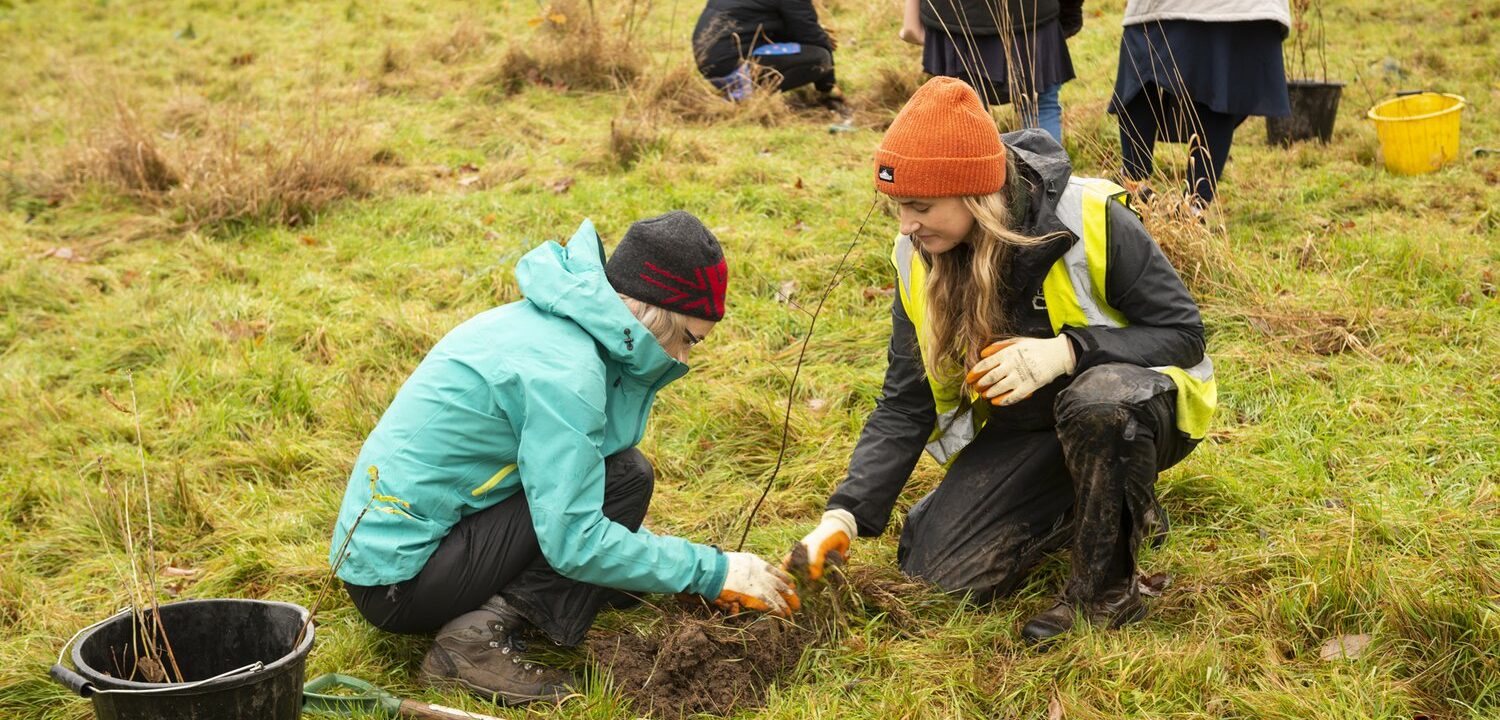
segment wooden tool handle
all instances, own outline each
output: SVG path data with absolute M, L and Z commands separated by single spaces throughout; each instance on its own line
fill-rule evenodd
M 406 718 L 416 718 L 422 720 L 501 720 L 497 717 L 406 699 L 401 702 L 399 710 L 399 717 Z

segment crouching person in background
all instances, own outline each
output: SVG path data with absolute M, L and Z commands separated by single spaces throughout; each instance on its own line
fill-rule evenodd
M 758 557 L 653 534 L 641 527 L 653 492 L 653 466 L 637 448 L 657 391 L 688 372 L 688 355 L 724 315 L 727 269 L 719 242 L 696 217 L 679 211 L 633 224 L 607 263 L 593 224 L 585 221 L 565 247 L 550 241 L 524 255 L 514 272 L 525 299 L 483 312 L 453 329 L 435 345 L 399 391 L 362 448 L 343 499 L 330 557 L 356 608 L 372 625 L 393 633 L 438 633 L 421 666 L 424 679 L 442 686 L 459 686 L 507 705 L 569 695 L 572 676 L 527 660 L 516 633 L 532 627 L 562 646 L 578 644 L 602 607 L 626 592 L 696 593 L 723 606 L 787 614 L 799 605 L 789 577 Z
M 837 90 L 833 54 L 837 43 L 821 25 L 811 0 L 708 0 L 693 33 L 693 50 L 699 71 L 732 100 L 740 100 L 752 93 L 755 67 L 774 70 L 779 77 L 778 89 L 784 92 L 811 84 L 818 93 L 818 102 L 834 112 L 847 112 L 841 93 Z

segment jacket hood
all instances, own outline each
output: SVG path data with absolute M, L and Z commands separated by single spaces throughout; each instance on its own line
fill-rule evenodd
M 1044 234 L 1051 231 L 1046 228 L 1054 224 L 1061 228 L 1061 222 L 1056 219 L 1055 208 L 1071 176 L 1071 163 L 1064 149 L 1045 131 L 1033 128 L 1002 134 L 1002 140 L 1009 155 L 1014 158 L 1031 188 L 1029 206 L 1033 216 L 1023 221 L 1023 225 L 1044 231 L 1036 234 Z
M 626 373 L 652 383 L 664 384 L 685 374 L 689 367 L 669 355 L 622 301 L 605 276 L 603 246 L 591 221 L 585 219 L 565 246 L 550 240 L 526 253 L 517 264 L 515 273 L 519 287 L 526 299 L 552 315 L 572 321 L 589 334 Z
M 1064 149 L 1043 129 L 1030 128 L 1003 134 L 1002 140 L 1020 180 L 1026 184 L 1026 216 L 1015 219 L 1020 233 L 1033 237 L 1044 237 L 1061 232 L 1053 241 L 1018 251 L 1014 261 L 1016 274 L 1021 277 L 1040 277 L 1072 245 L 1073 238 L 1057 214 L 1056 208 L 1071 176 L 1071 163 Z

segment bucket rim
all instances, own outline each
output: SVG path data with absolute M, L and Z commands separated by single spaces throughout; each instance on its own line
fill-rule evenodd
M 1423 120 L 1429 119 L 1460 111 L 1468 104 L 1465 97 L 1450 93 L 1440 93 L 1430 92 L 1388 99 L 1377 104 L 1367 112 L 1368 119 L 1380 122 L 1397 122 Z M 1436 111 L 1420 115 L 1401 117 L 1392 117 L 1380 115 L 1377 111 L 1389 104 L 1424 95 L 1431 95 L 1448 98 L 1456 101 L 1452 106 Z
M 168 688 L 183 685 L 182 695 L 200 694 L 234 688 L 302 660 L 308 655 L 315 635 L 315 626 L 310 624 L 300 644 L 285 655 L 263 665 L 259 670 L 196 684 L 192 681 L 181 683 L 154 683 L 125 680 L 105 675 L 83 661 L 81 649 L 87 640 L 106 627 L 131 617 L 127 610 L 118 613 L 84 632 L 73 641 L 69 655 L 77 672 L 92 685 L 107 692 L 150 690 L 157 694 L 174 695 Z M 296 611 L 304 624 L 311 613 L 304 607 L 294 603 L 243 598 L 203 598 L 183 600 L 160 604 L 159 608 L 184 605 L 219 604 L 244 604 L 288 608 Z

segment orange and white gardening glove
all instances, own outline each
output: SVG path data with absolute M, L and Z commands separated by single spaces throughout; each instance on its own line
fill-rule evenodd
M 713 602 L 718 607 L 732 613 L 748 610 L 768 612 L 785 617 L 800 608 L 800 601 L 793 587 L 794 581 L 783 570 L 768 563 L 752 553 L 730 552 L 725 554 L 728 561 L 728 570 L 722 590 Z
M 848 555 L 852 538 L 857 537 L 857 528 L 854 516 L 849 511 L 842 509 L 832 509 L 825 512 L 819 525 L 798 543 L 805 553 L 806 571 L 808 579 L 817 580 L 823 576 L 827 559 L 829 553 L 836 552 L 844 557 Z M 796 557 L 794 553 L 783 560 L 783 566 L 790 569 L 802 562 L 802 558 Z M 803 569 L 797 566 L 798 572 Z
M 982 360 L 972 368 L 966 379 L 983 397 L 988 398 L 993 405 L 1005 406 L 1020 402 L 1059 377 L 1073 372 L 1076 362 L 1071 342 L 1066 336 L 1060 335 L 1053 338 L 1014 338 L 994 343 L 981 351 Z

